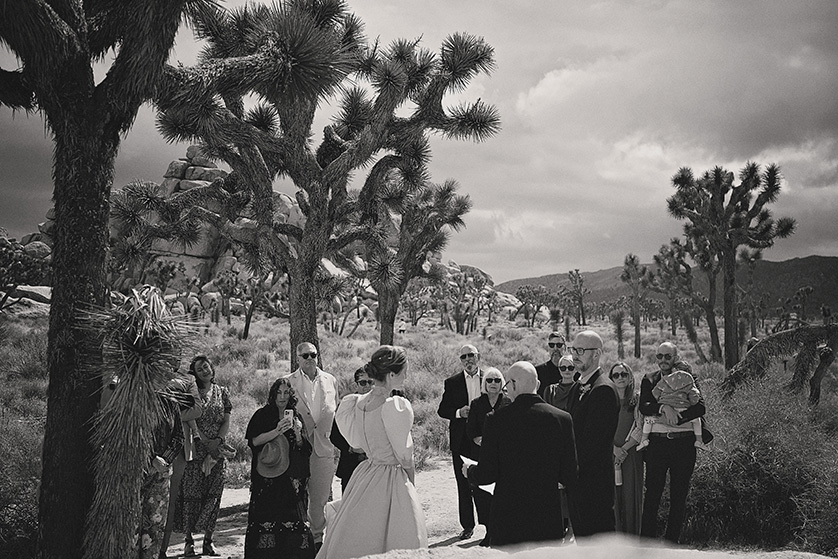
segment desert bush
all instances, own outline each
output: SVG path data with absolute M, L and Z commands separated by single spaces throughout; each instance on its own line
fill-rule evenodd
M 812 552 L 834 554 L 838 545 L 838 536 L 833 529 L 838 516 L 838 464 L 835 460 L 838 443 L 833 435 L 807 411 L 805 394 L 790 394 L 781 375 L 775 373 L 762 381 L 740 388 L 729 400 L 722 400 L 714 389 L 703 388 L 710 412 L 710 426 L 716 436 L 716 443 L 706 452 L 701 453 L 693 479 L 688 505 L 688 517 L 683 538 L 697 544 L 715 543 L 775 548 L 793 545 Z
M 22 558 L 35 557 L 35 546 L 37 535 L 37 509 L 41 462 L 41 443 L 43 436 L 43 422 L 24 419 L 5 413 L 0 416 L 0 453 L 3 457 L 3 466 L 0 470 L 0 556 Z

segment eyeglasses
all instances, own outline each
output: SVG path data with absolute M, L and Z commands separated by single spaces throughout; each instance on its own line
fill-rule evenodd
M 548 342 L 548 347 L 551 348 L 562 348 L 566 345 L 562 342 Z
M 507 386 L 511 383 L 515 386 L 515 383 L 514 379 L 511 379 L 502 385 L 501 390 L 505 390 Z
M 478 355 L 472 352 L 468 352 L 470 353 L 467 353 L 460 355 L 460 359 L 463 360 L 468 358 L 472 358 Z
M 559 370 L 563 372 L 566 371 L 574 371 L 576 366 L 570 365 L 567 366 L 559 366 Z
M 498 378 L 486 378 L 485 381 L 487 383 L 500 383 L 502 379 Z
M 357 380 L 356 383 L 360 386 L 364 387 L 369 385 L 370 386 L 374 384 L 374 381 L 370 379 L 360 379 L 362 380 Z
M 610 375 L 612 379 L 619 378 L 627 378 L 630 376 L 628 372 L 622 371 L 624 372 L 614 372 Z
M 568 349 L 577 356 L 582 356 L 587 351 L 593 351 L 598 349 L 600 348 L 582 348 L 570 346 Z
M 302 353 L 298 356 L 304 359 L 314 359 L 319 355 L 315 352 L 309 352 L 307 353 Z
M 671 360 L 674 356 L 671 354 L 657 353 L 655 357 L 659 360 Z

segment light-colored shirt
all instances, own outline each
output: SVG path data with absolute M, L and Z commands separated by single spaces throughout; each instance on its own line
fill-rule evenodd
M 319 422 L 321 409 L 323 404 L 323 393 L 320 387 L 321 383 L 317 382 L 317 376 L 321 373 L 318 368 L 313 381 L 304 371 L 301 376 L 305 394 L 301 394 L 305 399 L 308 404 L 313 419 L 315 423 Z
M 596 372 L 600 370 L 599 368 L 598 368 L 583 377 L 579 377 L 578 381 L 580 384 L 584 384 L 588 382 L 588 381 Z
M 481 374 L 479 370 L 472 375 L 465 373 L 466 385 L 468 394 L 469 402 L 470 403 L 475 399 L 479 397 L 481 393 Z

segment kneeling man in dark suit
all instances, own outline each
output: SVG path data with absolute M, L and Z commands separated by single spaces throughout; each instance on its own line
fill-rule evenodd
M 569 414 L 548 404 L 537 394 L 538 382 L 535 366 L 522 360 L 512 365 L 506 374 L 508 394 L 512 404 L 487 415 L 478 464 L 462 468 L 469 481 L 479 485 L 496 484 L 491 507 L 489 531 L 492 535 L 492 547 L 531 542 L 559 541 L 564 535 L 559 486 L 560 482 L 572 492 L 576 482 L 577 468 L 572 418 Z

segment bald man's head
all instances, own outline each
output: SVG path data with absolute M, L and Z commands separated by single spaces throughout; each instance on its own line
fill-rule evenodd
M 539 385 L 536 369 L 532 363 L 525 361 L 519 361 L 510 366 L 506 374 L 507 384 L 507 394 L 512 401 L 520 394 L 535 394 Z
M 678 359 L 678 354 L 677 347 L 672 342 L 664 342 L 659 345 L 656 355 L 657 362 L 660 369 L 664 374 L 668 374 L 672 369 L 673 365 Z
M 602 353 L 603 343 L 601 337 L 595 332 L 591 330 L 585 330 L 576 334 L 573 343 L 572 355 L 575 366 L 583 377 L 589 373 L 591 373 L 599 367 L 599 363 Z

